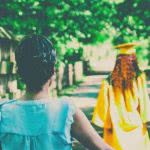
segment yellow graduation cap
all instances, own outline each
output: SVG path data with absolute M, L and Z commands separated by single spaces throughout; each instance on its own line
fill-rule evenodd
M 136 49 L 135 51 L 134 46 L 140 45 L 139 44 L 135 42 L 133 43 L 128 43 L 122 44 L 115 46 L 116 49 L 120 49 L 119 54 L 132 54 L 136 53 Z

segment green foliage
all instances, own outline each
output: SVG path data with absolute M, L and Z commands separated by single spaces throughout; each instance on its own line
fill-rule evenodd
M 83 54 L 83 48 L 79 47 L 81 48 L 76 49 L 72 48 L 67 49 L 67 50 L 64 56 L 64 62 L 70 63 L 74 64 L 77 60 L 78 61 L 82 60 Z
M 62 0 L 64 1 L 56 0 L 4 0 L 0 0 L 0 25 L 7 29 L 11 30 L 15 35 L 23 35 L 35 33 L 42 34 L 46 36 L 53 42 L 55 47 L 57 50 L 57 54 L 59 58 L 59 61 L 66 60 L 71 61 L 71 59 L 76 60 L 76 51 L 78 51 L 78 48 L 72 47 L 73 48 L 67 47 L 67 43 L 73 40 L 73 38 L 77 40 L 77 42 L 84 44 L 95 44 L 99 42 L 103 42 L 112 36 L 114 44 L 117 44 L 139 40 L 145 40 L 149 35 L 150 28 L 149 23 L 149 19 L 150 17 L 148 0 Z M 150 56 L 149 51 L 146 56 Z M 80 55 L 79 59 L 82 57 Z
M 121 43 L 134 41 L 139 40 L 141 40 L 141 38 L 146 38 L 149 36 L 150 32 L 149 20 L 150 16 L 149 9 L 149 4 L 148 0 L 125 0 L 120 3 L 116 5 L 116 13 L 112 19 L 113 26 L 114 26 L 117 32 L 116 31 L 116 35 L 114 39 L 114 43 Z
M 103 41 L 109 37 L 107 30 L 106 30 L 108 23 L 115 11 L 112 4 L 105 0 L 66 0 L 62 1 L 56 0 L 39 0 L 41 1 L 33 0 L 1 0 L 0 7 L 0 25 L 10 30 L 17 35 L 23 35 L 35 33 L 43 34 L 48 37 L 54 44 L 56 48 L 61 60 L 63 55 L 62 48 L 67 42 L 72 40 L 72 36 L 74 38 L 79 42 L 86 44 L 92 43 L 96 43 L 100 41 Z M 99 33 L 102 32 L 102 34 Z
M 149 1 L 147 0 L 121 0 L 123 1 L 117 4 L 116 3 L 115 10 L 116 8 L 116 13 L 112 19 L 111 19 L 113 27 L 115 28 L 115 33 L 113 37 L 113 42 L 115 45 L 128 42 L 136 41 L 140 42 L 141 46 L 138 48 L 137 49 L 137 54 L 139 61 L 142 65 L 143 64 L 149 61 L 149 65 L 150 63 L 150 50 L 148 44 L 148 38 L 150 34 L 150 25 L 149 18 L 150 20 L 149 5 Z
M 98 37 L 100 31 L 104 28 L 107 21 L 109 20 L 113 13 L 109 13 L 113 6 L 104 0 L 101 1 L 97 0 L 67 0 L 63 1 L 53 0 L 44 0 L 40 1 L 32 0 L 28 1 L 24 0 L 2 0 L 2 4 L 0 7 L 1 13 L 0 14 L 1 21 L 1 25 L 11 30 L 16 34 L 29 34 L 34 32 L 46 35 L 47 36 L 57 42 L 58 38 L 61 42 L 65 42 L 70 40 L 70 35 L 85 43 L 90 42 L 95 42 L 96 37 Z M 100 8 L 104 8 L 101 11 Z

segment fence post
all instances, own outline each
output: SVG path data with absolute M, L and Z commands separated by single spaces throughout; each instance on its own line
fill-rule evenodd
M 77 61 L 79 62 L 75 62 L 74 67 L 75 81 L 76 82 L 81 81 L 83 77 L 83 62 L 81 61 Z

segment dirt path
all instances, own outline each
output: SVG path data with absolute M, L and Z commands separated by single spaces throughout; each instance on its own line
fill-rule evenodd
M 97 96 L 100 86 L 101 82 L 104 77 L 107 77 L 105 76 L 99 75 L 95 75 L 93 76 L 87 76 L 82 84 L 80 84 L 78 88 L 73 91 L 73 92 L 68 94 L 67 96 L 63 96 L 64 100 L 65 98 L 68 99 L 70 101 L 71 101 L 78 107 L 84 109 L 82 108 L 93 107 L 95 105 Z

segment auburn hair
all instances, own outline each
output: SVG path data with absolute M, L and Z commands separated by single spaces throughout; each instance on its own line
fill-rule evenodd
M 111 75 L 111 80 L 114 87 L 118 87 L 122 89 L 127 88 L 128 88 L 132 87 L 132 83 L 133 79 L 135 79 L 141 71 L 140 71 L 137 60 L 136 55 L 137 54 L 119 54 L 117 57 L 116 63 L 113 71 Z

